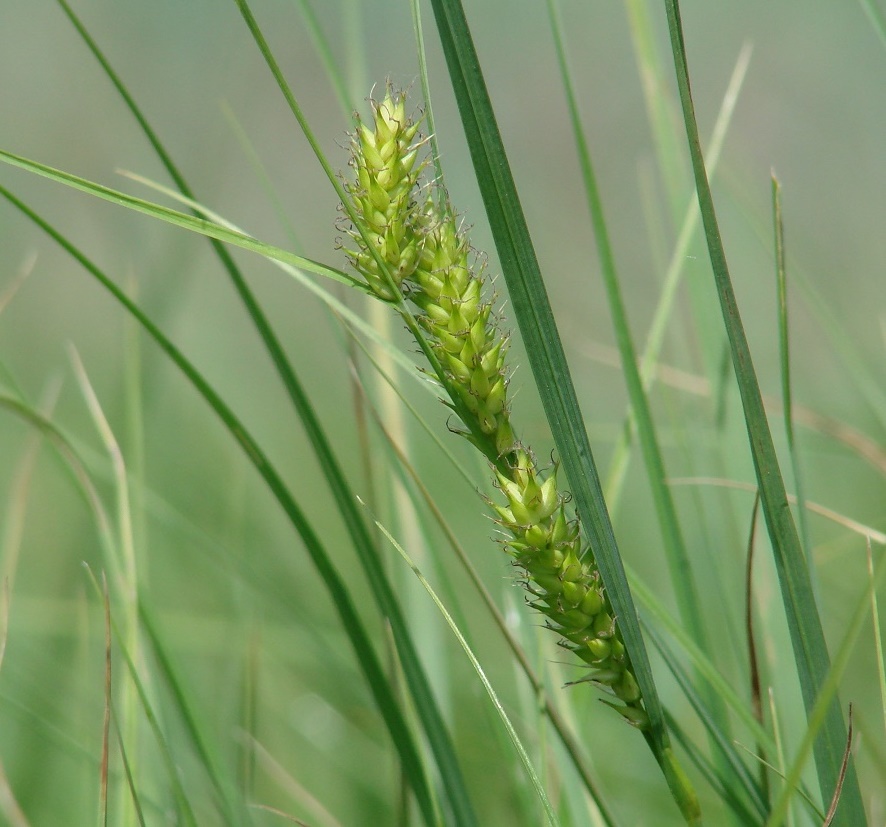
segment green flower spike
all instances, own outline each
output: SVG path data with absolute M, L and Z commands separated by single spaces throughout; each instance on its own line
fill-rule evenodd
M 482 280 L 470 267 L 470 246 L 450 212 L 439 215 L 432 202 L 428 201 L 422 214 L 423 242 L 417 267 L 408 279 L 409 297 L 421 312 L 419 320 L 437 357 L 466 412 L 474 421 L 464 423 L 470 429 L 466 435 L 493 463 L 513 450 L 515 439 L 510 426 L 506 395 L 507 381 L 505 362 L 507 339 L 498 333 L 491 302 L 482 300 Z
M 500 332 L 493 299 L 484 299 L 483 268 L 476 266 L 467 236 L 437 185 L 432 182 L 421 209 L 417 206 L 423 162 L 417 162 L 421 141 L 416 139 L 418 124 L 406 116 L 403 96 L 388 92 L 382 103 L 373 103 L 373 127 L 360 123 L 351 145 L 357 181 L 346 186 L 358 219 L 393 277 L 396 294 L 357 229 L 349 230 L 358 250 L 348 252 L 354 266 L 379 298 L 390 301 L 406 296 L 418 310 L 419 323 L 444 375 L 440 378 L 467 430 L 460 432 L 488 458 L 507 504 L 490 504 L 505 535 L 503 546 L 513 561 L 530 596 L 529 604 L 546 616 L 546 625 L 561 635 L 561 645 L 575 653 L 590 669 L 579 682 L 590 681 L 612 693 L 617 700 L 608 703 L 633 725 L 644 729 L 649 723 L 615 618 L 590 549 L 583 545 L 577 520 L 567 517 L 564 497 L 558 492 L 556 466 L 543 473 L 531 452 L 520 444 L 511 425 L 506 360 L 509 339 Z
M 627 706 L 618 708 L 628 720 L 642 726 L 647 722 L 636 680 L 631 671 L 622 640 L 592 555 L 583 547 L 577 521 L 567 519 L 564 498 L 558 493 L 556 466 L 544 477 L 530 452 L 521 447 L 515 451 L 516 460 L 504 471 L 496 470 L 497 483 L 508 499 L 508 506 L 494 506 L 500 524 L 509 535 L 503 544 L 523 573 L 527 590 L 532 597 L 530 604 L 547 617 L 547 626 L 561 634 L 561 645 L 572 651 L 592 669 L 581 681 L 591 681 L 608 689 Z
M 421 142 L 415 140 L 419 125 L 406 114 L 404 94 L 393 94 L 390 88 L 381 103 L 372 101 L 372 126 L 358 121 L 357 129 L 352 138 L 352 165 L 356 172 L 356 181 L 346 183 L 345 187 L 369 241 L 386 264 L 397 288 L 414 270 L 418 262 L 421 236 L 416 233 L 418 218 L 413 198 L 424 164 L 417 161 Z M 358 229 L 352 226 L 348 231 L 358 250 L 346 250 L 355 269 L 364 276 L 370 289 L 381 299 L 392 301 L 399 297 L 391 288 L 390 280 L 382 271 Z

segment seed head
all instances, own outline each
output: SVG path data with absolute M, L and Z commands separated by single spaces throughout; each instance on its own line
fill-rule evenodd
M 354 266 L 377 296 L 388 301 L 405 295 L 419 311 L 418 320 L 445 376 L 441 376 L 467 429 L 463 434 L 488 457 L 506 503 L 491 503 L 505 537 L 502 544 L 521 571 L 531 605 L 546 616 L 546 625 L 560 634 L 562 643 L 590 667 L 584 678 L 608 690 L 621 703 L 610 703 L 633 725 L 644 728 L 648 723 L 640 692 L 590 548 L 583 545 L 577 520 L 569 519 L 557 482 L 557 465 L 542 470 L 531 451 L 517 440 L 510 421 L 507 365 L 508 337 L 501 333 L 493 298 L 484 297 L 484 267 L 478 264 L 466 232 L 435 183 L 418 208 L 419 179 L 426 162 L 419 160 L 418 124 L 406 114 L 404 96 L 388 91 L 382 103 L 373 102 L 371 124 L 360 123 L 351 143 L 356 180 L 346 186 L 361 228 L 349 231 L 357 249 L 348 251 Z M 387 267 L 380 268 L 365 239 Z
M 388 90 L 382 102 L 372 101 L 371 125 L 359 121 L 351 142 L 352 162 L 357 180 L 346 183 L 345 187 L 360 226 L 352 226 L 348 231 L 356 247 L 347 251 L 353 266 L 366 280 L 367 284 L 378 297 L 390 301 L 396 299 L 402 280 L 412 274 L 419 261 L 421 237 L 417 232 L 416 211 L 412 200 L 424 165 L 418 158 L 421 142 L 416 139 L 419 123 L 406 114 L 405 95 Z M 379 264 L 369 245 L 385 264 L 388 274 Z

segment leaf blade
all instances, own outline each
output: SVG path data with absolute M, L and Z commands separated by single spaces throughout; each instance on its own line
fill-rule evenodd
M 806 712 L 811 715 L 831 667 L 820 617 L 815 603 L 810 576 L 790 510 L 782 477 L 731 280 L 703 158 L 691 94 L 685 45 L 677 0 L 665 0 L 672 48 L 685 125 L 708 248 L 742 403 L 755 470 L 760 487 L 763 510 L 773 549 Z M 837 697 L 830 704 L 820 733 L 815 742 L 816 765 L 821 789 L 827 795 L 836 787 L 841 770 L 846 739 L 846 729 Z M 843 805 L 835 823 L 847 825 L 865 824 L 865 814 L 854 766 L 850 762 L 843 787 Z
M 645 735 L 688 822 L 695 823 L 700 818 L 694 792 L 675 760 L 665 726 L 664 717 L 609 515 L 569 370 L 537 260 L 461 2 L 457 0 L 432 0 L 436 21 L 474 167 L 511 300 L 539 392 L 586 536 L 590 541 L 649 713 L 650 727 Z

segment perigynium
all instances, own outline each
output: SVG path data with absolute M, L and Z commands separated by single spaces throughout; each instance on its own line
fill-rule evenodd
M 465 428 L 461 433 L 487 457 L 505 502 L 489 503 L 503 532 L 502 545 L 512 558 L 529 595 L 529 604 L 546 616 L 546 625 L 561 636 L 560 644 L 575 653 L 590 669 L 581 679 L 602 686 L 618 700 L 609 704 L 640 729 L 648 724 L 640 691 L 590 548 L 583 543 L 577 518 L 567 516 L 567 499 L 558 489 L 556 464 L 542 469 L 531 450 L 515 436 L 508 397 L 508 337 L 494 308 L 495 298 L 484 290 L 484 270 L 438 181 L 422 184 L 423 161 L 419 122 L 407 113 L 405 95 L 388 89 L 382 101 L 371 101 L 372 117 L 368 124 L 359 120 L 351 143 L 353 179 L 345 184 L 355 223 L 347 228 L 354 247 L 347 250 L 351 263 L 377 297 L 405 308 L 404 301 L 411 302 L 438 376 Z

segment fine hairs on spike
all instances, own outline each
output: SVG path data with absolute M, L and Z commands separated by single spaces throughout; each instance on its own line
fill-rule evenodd
M 351 264 L 378 298 L 393 303 L 409 300 L 438 365 L 439 377 L 466 429 L 460 432 L 491 462 L 495 483 L 507 502 L 489 503 L 504 534 L 501 544 L 513 560 L 529 596 L 528 603 L 546 617 L 546 626 L 560 635 L 560 642 L 590 668 L 580 682 L 593 682 L 616 698 L 607 702 L 632 724 L 642 729 L 649 725 L 641 694 L 590 548 L 583 544 L 577 519 L 567 516 L 567 497 L 558 491 L 556 463 L 541 469 L 532 451 L 518 440 L 512 426 L 508 390 L 508 339 L 491 299 L 484 295 L 485 268 L 477 265 L 467 234 L 438 181 L 421 182 L 428 160 L 421 157 L 425 142 L 419 135 L 420 120 L 407 114 L 405 94 L 388 87 L 382 100 L 370 100 L 371 118 L 365 122 L 359 119 L 351 141 L 352 178 L 345 186 L 358 226 L 347 226 L 352 245 L 346 250 Z

